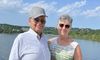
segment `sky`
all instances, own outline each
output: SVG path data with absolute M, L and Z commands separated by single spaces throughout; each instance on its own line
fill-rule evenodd
M 39 6 L 45 9 L 46 13 L 48 17 L 46 18 L 47 22 L 46 23 L 46 27 L 56 27 L 57 25 L 58 19 L 61 14 L 68 14 L 73 18 L 73 22 L 72 27 L 75 28 L 87 28 L 96 29 L 100 29 L 100 0 L 0 0 L 0 24 L 8 24 L 15 25 L 24 26 L 28 26 L 28 14 L 29 10 L 33 7 L 31 6 Z

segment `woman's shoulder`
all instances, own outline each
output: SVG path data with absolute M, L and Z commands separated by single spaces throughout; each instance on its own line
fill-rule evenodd
M 75 49 L 78 45 L 79 45 L 77 41 L 73 40 L 71 44 Z
M 54 38 L 50 38 L 48 41 L 49 44 L 56 42 L 56 41 L 58 37 L 52 37 Z

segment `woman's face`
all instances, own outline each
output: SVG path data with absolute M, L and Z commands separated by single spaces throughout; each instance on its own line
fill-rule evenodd
M 58 22 L 58 28 L 57 26 L 58 33 L 59 35 L 64 36 L 68 35 L 68 34 L 70 31 L 71 27 L 71 23 L 67 20 L 62 20 Z

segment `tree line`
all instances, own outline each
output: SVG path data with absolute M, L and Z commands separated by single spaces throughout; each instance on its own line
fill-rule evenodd
M 100 41 L 100 29 L 95 30 L 87 28 L 72 28 L 70 33 L 70 37 L 71 36 L 74 38 L 86 39 L 96 41 Z M 27 26 L 20 26 L 14 25 L 4 24 L 0 24 L 0 33 L 10 33 L 8 34 L 15 33 L 21 33 L 26 31 L 30 28 Z M 50 34 L 57 35 L 57 29 L 54 27 L 45 27 L 44 32 L 46 34 Z

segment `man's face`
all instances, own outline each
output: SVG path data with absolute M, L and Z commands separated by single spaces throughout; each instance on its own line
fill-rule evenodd
M 39 34 L 41 34 L 42 33 L 45 26 L 46 20 L 45 21 L 45 16 L 41 16 L 39 17 L 38 17 L 34 19 L 35 18 L 30 18 L 29 23 L 29 24 L 33 30 Z

